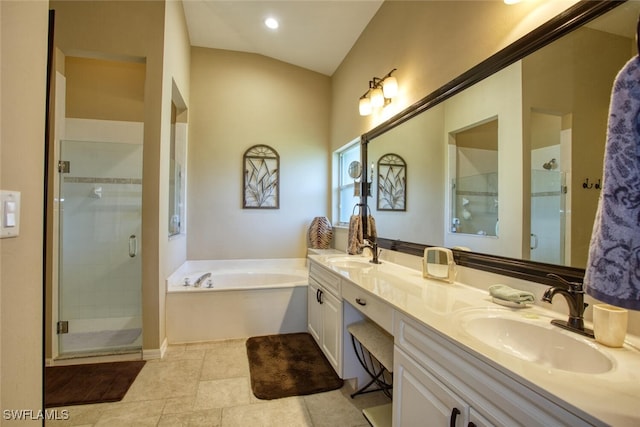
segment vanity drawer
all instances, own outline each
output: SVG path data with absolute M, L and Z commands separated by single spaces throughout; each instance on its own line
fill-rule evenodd
M 377 297 L 370 294 L 352 283 L 345 281 L 342 286 L 342 298 L 385 330 L 393 335 L 393 309 L 388 305 Z
M 339 276 L 335 275 L 316 264 L 311 261 L 310 266 L 309 275 L 315 279 L 319 284 L 332 293 L 337 297 L 341 296 L 340 295 L 341 289 L 340 284 L 341 280 Z

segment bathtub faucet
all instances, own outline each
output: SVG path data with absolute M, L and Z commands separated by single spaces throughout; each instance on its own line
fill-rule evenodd
M 194 287 L 200 287 L 203 281 L 212 275 L 210 274 L 212 273 L 208 272 L 203 274 L 197 279 L 196 280 L 194 284 Z

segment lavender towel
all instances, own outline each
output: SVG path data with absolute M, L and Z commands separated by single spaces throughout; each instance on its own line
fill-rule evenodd
M 625 308 L 640 310 L 640 58 L 636 56 L 627 63 L 618 74 L 614 83 L 611 100 L 604 160 L 603 183 L 592 234 L 585 277 L 586 290 L 588 294 L 601 301 Z

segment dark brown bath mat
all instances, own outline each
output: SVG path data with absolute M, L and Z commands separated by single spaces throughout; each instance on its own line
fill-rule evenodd
M 248 339 L 246 344 L 249 363 L 252 391 L 257 398 L 268 400 L 292 396 L 307 395 L 337 389 L 343 385 L 343 380 L 339 378 L 312 337 L 307 333 L 294 333 L 254 337 Z
M 45 367 L 45 408 L 54 407 L 120 401 L 124 396 L 144 365 L 146 361 L 127 361 L 123 362 L 117 362 Z

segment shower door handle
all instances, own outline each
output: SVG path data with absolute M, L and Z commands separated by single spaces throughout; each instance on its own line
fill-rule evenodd
M 531 236 L 533 244 L 530 245 L 530 249 L 533 250 L 537 249 L 538 245 L 538 237 L 536 234 L 532 233 L 531 232 Z
M 129 238 L 129 256 L 132 258 L 136 256 L 138 251 L 137 239 L 136 235 L 131 235 Z

